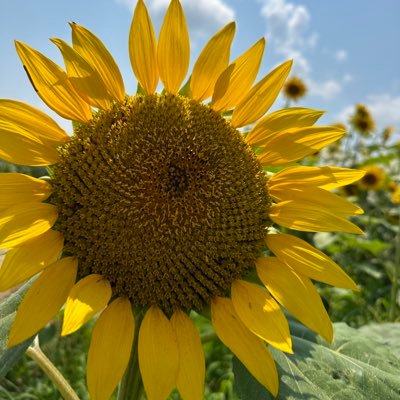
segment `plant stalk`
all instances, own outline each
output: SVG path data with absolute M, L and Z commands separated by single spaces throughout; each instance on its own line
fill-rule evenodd
M 46 375 L 53 383 L 57 388 L 61 395 L 64 400 L 79 400 L 79 397 L 59 371 L 43 352 L 40 347 L 37 337 L 36 338 L 34 344 L 27 349 L 26 354 L 32 359 L 33 359 Z

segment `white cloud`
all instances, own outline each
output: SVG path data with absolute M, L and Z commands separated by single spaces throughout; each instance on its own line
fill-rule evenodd
M 222 0 L 181 0 L 190 31 L 195 35 L 208 37 L 220 29 L 227 23 L 233 21 L 235 18 L 235 14 L 234 9 L 230 7 Z M 147 0 L 146 4 L 155 26 L 160 26 L 162 22 L 166 10 L 171 0 Z M 131 0 L 115 0 L 117 3 L 127 5 L 131 11 L 133 11 L 135 2 Z
M 311 95 L 317 96 L 325 100 L 329 100 L 333 99 L 336 95 L 340 93 L 342 89 L 342 85 L 337 81 L 330 79 L 332 80 L 327 80 L 322 82 L 318 82 L 312 81 L 307 82 L 309 89 L 310 96 Z
M 384 129 L 389 126 L 393 126 L 398 130 L 400 130 L 400 96 L 394 96 L 387 93 L 381 94 L 372 94 L 367 96 L 367 100 L 363 102 L 369 110 L 376 123 L 378 130 Z M 354 111 L 354 105 L 349 105 L 339 112 L 336 117 L 337 120 L 347 122 L 350 116 Z
M 340 49 L 335 52 L 334 57 L 338 62 L 343 62 L 347 60 L 348 56 L 348 55 L 347 51 L 343 49 Z

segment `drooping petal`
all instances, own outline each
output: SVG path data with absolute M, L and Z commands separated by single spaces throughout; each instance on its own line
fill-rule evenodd
M 232 284 L 231 290 L 232 296 L 232 303 L 237 314 L 245 326 L 256 335 L 278 349 L 292 354 L 292 341 L 287 320 L 279 306 L 266 290 L 254 284 L 241 280 L 235 280 Z
M 118 67 L 112 56 L 100 39 L 87 29 L 86 28 L 75 23 L 71 23 L 73 48 L 81 55 L 100 76 L 108 92 L 115 101 L 122 102 L 125 97 L 125 90 L 122 77 Z
M 0 158 L 13 163 L 34 166 L 45 166 L 54 164 L 58 162 L 59 156 L 57 151 L 53 146 L 44 144 L 41 140 L 21 127 L 11 122 L 0 120 Z
M 333 331 L 332 324 L 320 297 L 317 291 L 310 280 L 301 274 L 296 272 L 275 257 L 265 257 L 256 261 L 257 273 L 263 283 L 278 302 L 289 311 L 292 315 L 309 328 L 324 337 L 327 341 L 331 342 L 333 338 Z
M 203 350 L 199 334 L 193 322 L 183 311 L 176 310 L 171 319 L 171 323 L 175 332 L 179 351 L 179 366 L 176 383 L 177 388 L 181 396 L 185 400 L 202 400 L 204 397 L 205 363 Z
M 314 208 L 324 209 L 341 217 L 347 217 L 347 216 L 363 214 L 363 210 L 359 207 L 353 204 L 347 200 L 335 194 L 319 188 L 317 187 L 308 187 L 306 186 L 298 188 L 294 187 L 289 187 L 286 185 L 272 185 L 268 184 L 268 189 L 269 193 L 275 200 L 282 201 L 287 201 L 291 200 L 296 202 L 307 203 Z
M 21 42 L 15 41 L 17 52 L 22 62 L 37 93 L 46 104 L 57 113 L 64 118 L 85 123 L 92 118 L 90 107 L 79 95 L 69 81 L 67 75 L 59 66 L 36 50 Z
M 306 242 L 294 236 L 286 234 L 271 235 L 266 236 L 266 242 L 269 249 L 283 262 L 297 272 L 315 280 L 329 284 L 337 287 L 348 288 L 354 290 L 359 290 L 354 282 L 336 263 L 323 253 Z
M 56 220 L 58 215 L 56 207 L 52 205 L 43 203 L 24 203 L 8 208 L 0 214 L 0 249 L 6 249 L 15 247 L 46 232 L 52 227 Z
M 90 319 L 104 308 L 109 302 L 112 293 L 109 281 L 100 275 L 96 274 L 92 274 L 83 278 L 76 283 L 69 294 L 64 313 L 64 318 L 61 336 L 70 334 L 76 331 Z
M 136 6 L 130 30 L 129 39 L 129 52 L 132 68 L 138 81 L 147 94 L 153 94 L 156 90 L 159 78 L 157 59 L 157 46 L 156 39 L 152 23 L 143 0 L 139 0 Z
M 9 250 L 6 255 L 0 268 L 0 292 L 11 288 L 27 280 L 57 260 L 61 253 L 64 241 L 61 233 L 53 230 L 48 231 L 24 244 L 17 248 Z
M 157 306 L 151 306 L 145 316 L 140 327 L 138 349 L 140 369 L 142 376 L 144 386 L 148 400 L 163 400 L 167 399 L 177 380 L 179 365 L 179 350 L 175 332 L 171 323 L 163 313 Z
M 43 180 L 19 173 L 14 173 L 0 173 L 0 210 L 3 210 L 14 205 L 27 202 L 40 202 L 46 200 L 50 195 L 52 190 L 50 184 Z
M 17 313 L 9 334 L 8 343 L 8 347 L 14 346 L 24 341 L 34 335 L 48 323 L 55 316 L 66 300 L 69 292 L 73 286 L 76 278 L 78 261 L 73 257 L 67 257 L 49 266 L 43 272 L 28 290 L 18 308 Z
M 0 120 L 1 120 L 14 125 L 21 129 L 25 130 L 35 137 L 39 138 L 44 144 L 57 145 L 67 142 L 68 138 L 67 134 L 54 120 L 38 109 L 27 104 L 18 101 L 5 99 L 0 99 Z
M 217 112 L 221 112 L 229 110 L 235 107 L 246 95 L 250 89 L 257 75 L 261 62 L 265 46 L 265 40 L 263 37 L 244 53 L 230 64 L 230 68 L 227 68 L 219 77 L 215 85 L 212 100 L 212 108 Z
M 196 101 L 200 102 L 206 99 L 212 95 L 216 81 L 222 72 L 227 68 L 229 61 L 231 44 L 235 33 L 235 23 L 231 22 L 212 37 L 201 52 L 193 68 L 191 80 L 191 97 Z
M 325 190 L 329 190 L 352 183 L 362 178 L 366 171 L 345 168 L 331 167 L 298 166 L 284 169 L 272 176 L 269 181 L 269 186 L 282 185 L 286 185 L 299 187 L 312 185 L 317 186 Z
M 171 0 L 161 28 L 157 52 L 158 66 L 160 77 L 167 92 L 172 94 L 176 94 L 186 75 L 189 66 L 190 48 L 189 36 L 184 14 L 179 0 Z
M 69 80 L 81 97 L 88 101 L 90 105 L 103 110 L 108 110 L 111 106 L 112 97 L 108 93 L 107 89 L 103 83 L 101 77 L 97 72 L 82 56 L 64 41 L 60 39 L 54 38 L 51 40 L 59 49 L 63 57 Z
M 292 107 L 279 110 L 267 115 L 258 122 L 246 137 L 246 141 L 248 144 L 256 147 L 265 144 L 274 138 L 277 133 L 281 131 L 285 131 L 291 128 L 300 128 L 314 125 L 316 121 L 325 113 L 322 111 L 305 108 Z
M 345 232 L 357 234 L 363 234 L 363 231 L 357 226 L 340 215 L 335 214 L 334 210 L 330 211 L 325 208 L 316 208 L 314 205 L 307 201 L 285 201 L 273 205 L 269 208 L 268 213 L 269 217 L 276 223 L 282 226 L 295 230 L 299 230 L 309 232 Z
M 318 126 L 314 127 L 297 128 L 290 130 L 277 132 L 273 139 L 269 141 L 263 152 L 257 157 L 262 165 L 269 165 L 273 166 L 280 165 L 284 165 L 299 160 L 320 150 L 324 147 L 340 139 L 347 132 L 343 129 L 338 127 L 328 126 Z
M 253 87 L 243 100 L 238 104 L 233 113 L 231 123 L 233 127 L 238 128 L 253 123 L 265 114 L 271 106 L 277 97 L 288 75 L 293 62 L 290 60 L 277 67 Z
M 135 321 L 132 313 L 130 301 L 124 297 L 119 297 L 110 304 L 102 313 L 98 319 L 93 329 L 87 360 L 87 386 L 92 400 L 108 400 L 121 379 L 125 371 L 129 361 L 134 337 Z
M 275 396 L 277 395 L 279 384 L 277 370 L 273 359 L 269 351 L 262 340 L 247 329 L 238 316 L 230 299 L 217 297 L 212 300 L 211 307 L 212 323 L 217 334 L 220 339 L 238 358 L 245 366 L 253 376 Z

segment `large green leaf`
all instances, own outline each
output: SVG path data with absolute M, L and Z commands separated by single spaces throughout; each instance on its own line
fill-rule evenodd
M 377 340 L 380 334 L 385 335 L 385 329 L 371 333 L 354 329 L 342 323 L 334 324 L 335 332 L 335 338 L 333 343 L 329 344 L 296 322 L 290 322 L 294 348 L 294 355 L 288 355 L 273 349 L 273 355 L 277 362 L 280 378 L 280 389 L 278 399 L 292 400 L 305 399 L 326 400 L 330 399 L 343 400 L 381 399 L 390 400 L 400 399 L 400 359 L 393 354 L 391 346 L 387 345 L 383 339 Z M 236 391 L 240 399 L 270 400 L 274 398 L 252 377 L 238 360 L 234 358 L 233 364 Z M 399 324 L 388 324 L 392 328 L 396 325 L 396 332 L 400 333 Z M 392 335 L 397 347 L 400 341 L 400 337 L 397 333 L 397 339 Z
M 16 311 L 25 293 L 34 280 L 31 280 L 5 299 L 0 304 L 0 378 L 4 377 L 5 375 L 24 353 L 32 342 L 33 338 L 26 341 L 16 346 L 9 349 L 6 348 L 8 334 L 16 313 Z

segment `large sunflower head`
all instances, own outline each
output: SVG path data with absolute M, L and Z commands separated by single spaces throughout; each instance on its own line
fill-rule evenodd
M 110 53 L 95 35 L 80 25 L 72 23 L 72 46 L 60 39 L 52 39 L 64 58 L 65 70 L 27 44 L 16 42 L 17 51 L 35 89 L 44 102 L 59 115 L 74 122 L 74 134 L 70 137 L 48 116 L 31 106 L 12 100 L 0 100 L 0 157 L 18 164 L 49 167 L 49 179 L 37 179 L 13 172 L 0 175 L 0 245 L 8 251 L 0 271 L 0 290 L 5 290 L 39 274 L 19 307 L 8 341 L 11 347 L 36 334 L 66 302 L 62 334 L 71 334 L 97 314 L 87 361 L 87 383 L 92 399 L 108 399 L 125 372 L 131 351 L 137 351 L 144 386 L 149 399 L 166 399 L 175 385 L 184 399 L 203 399 L 205 368 L 200 337 L 190 317 L 190 311 L 209 313 L 218 337 L 274 396 L 278 390 L 277 370 L 267 345 L 292 353 L 290 332 L 280 304 L 311 329 L 331 341 L 333 328 L 312 280 L 357 290 L 355 283 L 328 257 L 295 235 L 279 233 L 279 225 L 294 231 L 338 231 L 362 233 L 347 217 L 363 212 L 329 190 L 357 181 L 365 172 L 333 167 L 288 166 L 343 137 L 344 130 L 337 127 L 313 126 L 323 112 L 302 108 L 288 108 L 265 115 L 280 92 L 293 62 L 284 62 L 254 85 L 266 42 L 261 38 L 236 60 L 229 61 L 235 26 L 232 22 L 215 34 L 203 49 L 188 78 L 189 38 L 183 11 L 178 0 L 171 1 L 157 41 L 143 0 L 137 1 L 129 38 L 129 56 L 139 85 L 138 94 L 126 95 L 121 75 Z M 245 279 L 253 269 L 258 273 L 258 284 Z M 164 89 L 156 94 L 160 79 Z

